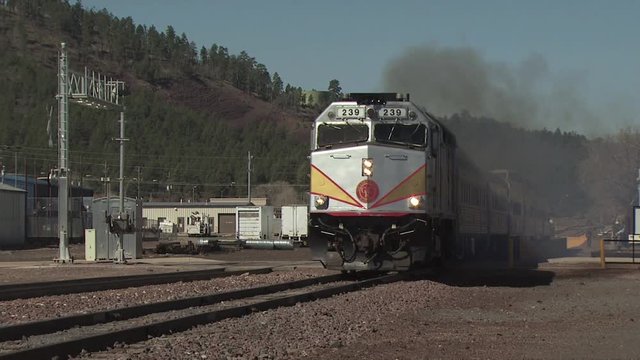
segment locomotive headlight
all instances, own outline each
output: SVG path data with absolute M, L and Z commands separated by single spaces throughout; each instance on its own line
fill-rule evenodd
M 363 158 L 362 161 L 362 175 L 365 176 L 369 177 L 373 175 L 373 159 L 369 158 Z
M 409 198 L 408 201 L 409 208 L 414 209 L 420 209 L 424 208 L 424 198 L 421 196 L 413 196 Z
M 321 209 L 326 209 L 328 208 L 329 200 L 327 196 L 321 195 L 317 195 L 319 196 L 315 196 L 314 201 L 314 206 L 318 209 L 323 210 Z

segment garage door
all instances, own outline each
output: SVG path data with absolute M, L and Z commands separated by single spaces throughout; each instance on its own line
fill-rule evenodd
M 235 234 L 236 221 L 235 214 L 218 214 L 218 232 L 221 234 Z

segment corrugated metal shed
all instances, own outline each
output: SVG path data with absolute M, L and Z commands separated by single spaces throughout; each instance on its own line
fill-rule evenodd
M 26 191 L 13 187 L 9 185 L 0 183 L 0 247 L 5 248 L 12 248 L 24 246 L 25 241 L 26 226 L 25 224 L 26 218 Z

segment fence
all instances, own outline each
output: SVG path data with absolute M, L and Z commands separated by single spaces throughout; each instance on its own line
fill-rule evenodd
M 27 234 L 27 238 L 32 242 L 52 240 L 59 238 L 58 227 L 58 199 L 51 197 L 29 197 L 27 200 L 27 216 L 26 220 Z M 70 225 L 69 238 L 75 240 L 80 240 L 84 239 L 84 229 L 91 227 L 92 222 L 91 213 L 87 211 L 87 206 L 84 204 L 90 204 L 90 198 L 71 197 L 69 208 L 70 212 L 69 219 Z

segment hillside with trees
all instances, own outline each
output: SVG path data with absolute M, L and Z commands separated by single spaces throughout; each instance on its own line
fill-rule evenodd
M 589 139 L 582 135 L 570 132 L 544 130 L 526 130 L 490 119 L 475 117 L 465 112 L 442 119 L 443 123 L 455 133 L 459 148 L 480 167 L 487 170 L 496 169 L 508 169 L 514 172 L 536 190 L 539 195 L 544 198 L 553 217 L 580 217 L 582 222 L 596 231 L 616 223 L 629 229 L 632 224 L 630 219 L 632 207 L 638 204 L 638 171 L 640 164 L 640 131 L 636 129 L 622 129 L 616 134 Z
M 52 107 L 55 128 L 57 53 L 60 42 L 66 42 L 70 51 L 70 68 L 81 71 L 86 67 L 127 83 L 125 99 L 128 143 L 126 161 L 127 179 L 133 179 L 143 195 L 174 200 L 191 197 L 206 198 L 222 193 L 227 196 L 246 194 L 247 151 L 253 154 L 253 181 L 258 184 L 279 183 L 280 187 L 290 184 L 302 191 L 307 183 L 306 155 L 308 148 L 309 119 L 313 117 L 313 110 L 301 108 L 302 89 L 285 83 L 277 72 L 272 73 L 245 51 L 231 55 L 226 47 L 216 44 L 198 49 L 183 33 L 178 35 L 171 25 L 164 30 L 134 24 L 131 18 L 118 18 L 105 11 L 85 10 L 79 2 L 71 5 L 65 1 L 30 0 L 26 1 L 6 1 L 0 8 L 0 78 L 6 85 L 0 91 L 0 144 L 7 147 L 1 155 L 7 173 L 15 167 L 14 156 L 19 157 L 18 173 L 24 172 L 23 163 L 27 163 L 28 174 L 45 175 L 56 163 L 55 148 L 47 148 L 46 124 Z M 87 109 L 72 105 L 70 116 L 71 161 L 74 181 L 101 190 L 102 184 L 92 184 L 92 179 L 106 175 L 116 179 L 117 147 L 112 140 L 118 133 L 117 114 Z M 128 195 L 135 194 L 129 185 Z
M 128 196 L 159 200 L 200 200 L 220 196 L 246 196 L 247 152 L 252 152 L 252 183 L 256 186 L 254 196 L 269 195 L 283 203 L 303 200 L 308 186 L 308 167 L 309 131 L 312 120 L 322 106 L 311 108 L 302 106 L 303 89 L 285 82 L 278 72 L 268 69 L 246 51 L 231 55 L 227 47 L 216 43 L 198 48 L 186 35 L 169 26 L 165 30 L 136 23 L 130 18 L 117 18 L 105 10 L 86 10 L 80 4 L 57 0 L 1 0 L 0 5 L 0 130 L 0 161 L 5 171 L 45 177 L 57 163 L 56 146 L 50 147 L 46 124 L 50 119 L 55 129 L 57 56 L 60 42 L 68 43 L 71 69 L 82 70 L 86 67 L 126 82 L 125 97 L 128 142 L 125 169 Z M 441 120 L 455 133 L 461 150 L 483 169 L 505 168 L 517 172 L 546 198 L 554 214 L 564 216 L 589 215 L 593 223 L 606 224 L 629 212 L 630 205 L 635 204 L 635 175 L 640 163 L 640 134 L 630 129 L 594 140 L 572 132 L 521 129 L 508 124 L 462 112 Z M 72 105 L 70 115 L 72 181 L 105 193 L 100 177 L 117 178 L 117 154 L 118 114 Z M 342 90 L 338 80 L 328 79 L 329 101 L 340 97 Z

